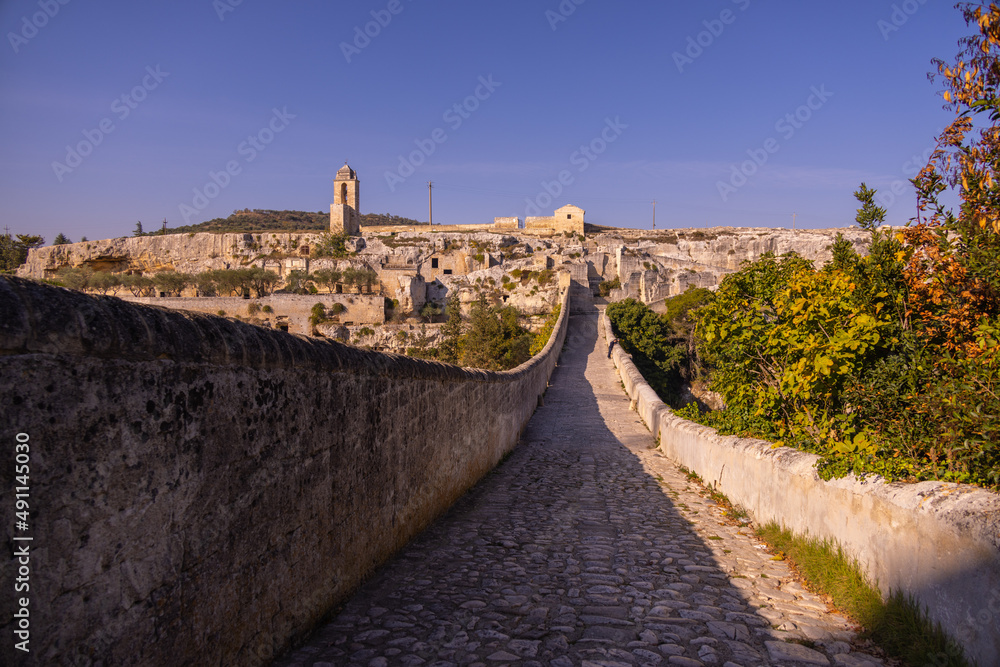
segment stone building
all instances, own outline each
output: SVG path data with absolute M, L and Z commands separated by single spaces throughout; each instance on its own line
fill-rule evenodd
M 567 232 L 578 234 L 584 234 L 584 221 L 585 211 L 581 208 L 574 205 L 566 205 L 556 210 L 554 216 L 548 217 L 528 217 L 525 221 L 525 231 L 530 232 L 542 233 L 546 232 L 553 233 L 562 233 Z
M 342 233 L 352 236 L 360 235 L 359 181 L 356 172 L 346 164 L 337 172 L 334 182 L 334 202 L 331 206 L 330 223 L 330 231 L 334 233 Z

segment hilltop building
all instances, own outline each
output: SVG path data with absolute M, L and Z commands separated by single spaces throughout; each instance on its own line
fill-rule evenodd
M 569 232 L 582 235 L 584 231 L 584 221 L 585 211 L 580 207 L 573 205 L 566 205 L 556 210 L 554 216 L 548 217 L 526 217 L 525 222 L 525 231 L 549 231 L 555 233 Z
M 334 182 L 334 202 L 331 206 L 330 221 L 330 232 L 335 233 L 341 233 L 351 236 L 360 236 L 360 212 L 359 201 L 360 182 L 355 171 L 346 164 L 337 172 Z

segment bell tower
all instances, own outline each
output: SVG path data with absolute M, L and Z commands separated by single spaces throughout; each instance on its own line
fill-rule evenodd
M 342 233 L 353 236 L 360 234 L 359 191 L 359 182 L 356 172 L 345 162 L 344 166 L 338 171 L 334 180 L 334 201 L 331 206 L 330 229 L 332 233 Z

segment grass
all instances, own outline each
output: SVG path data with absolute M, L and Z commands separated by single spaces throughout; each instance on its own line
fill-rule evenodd
M 896 591 L 884 601 L 878 589 L 867 581 L 856 562 L 849 559 L 839 547 L 830 542 L 794 536 L 791 532 L 771 523 L 759 529 L 758 536 L 793 565 L 814 591 L 828 595 L 836 607 L 864 628 L 863 636 L 873 641 L 894 657 L 900 658 L 908 664 L 921 665 L 931 662 L 940 666 L 967 667 L 970 663 L 965 659 L 960 647 L 943 632 L 938 624 L 932 623 L 915 600 Z
M 686 476 L 687 480 L 699 484 L 703 489 L 701 495 L 709 498 L 723 509 L 723 516 L 732 521 L 742 524 L 746 524 L 750 522 L 749 516 L 743 508 L 733 505 L 725 495 L 713 488 L 706 485 L 699 475 L 683 466 L 679 466 L 680 471 Z
M 810 590 L 830 597 L 836 607 L 864 629 L 862 636 L 878 645 L 891 656 L 902 660 L 905 664 L 919 666 L 932 664 L 936 667 L 969 667 L 971 663 L 964 656 L 962 648 L 941 629 L 939 624 L 932 623 L 915 599 L 897 591 L 884 600 L 879 590 L 868 582 L 857 563 L 846 556 L 841 548 L 830 542 L 795 536 L 789 531 L 771 523 L 755 531 L 757 537 L 766 542 L 775 554 L 772 560 L 786 560 L 801 576 Z M 725 495 L 705 485 L 700 476 L 684 467 L 679 467 L 689 481 L 700 484 L 705 494 L 723 508 L 726 517 L 745 523 L 749 516 L 740 508 L 735 508 Z M 769 578 L 762 573 L 760 578 Z

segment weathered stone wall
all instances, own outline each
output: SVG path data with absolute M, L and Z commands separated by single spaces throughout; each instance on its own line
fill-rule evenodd
M 501 231 L 516 231 L 520 229 L 520 219 L 517 217 L 496 217 L 492 226 L 495 229 Z
M 814 469 L 818 456 L 756 440 L 719 435 L 715 430 L 676 417 L 647 384 L 626 353 L 617 345 L 612 355 L 626 390 L 647 427 L 660 438 L 660 449 L 673 460 L 691 470 L 753 516 L 758 523 L 777 522 L 796 533 L 837 542 L 859 563 L 866 574 L 885 594 L 897 589 L 913 596 L 946 631 L 964 646 L 967 656 L 982 665 L 997 665 L 1000 654 L 1000 496 L 973 486 L 947 483 L 888 484 L 876 478 L 858 479 L 852 475 L 838 480 L 822 481 Z M 613 336 L 607 317 L 601 314 L 606 340 Z M 937 660 L 928 656 L 928 665 Z
M 545 351 L 512 372 L 492 373 L 359 350 L 328 341 L 290 335 L 211 316 L 132 304 L 110 297 L 95 297 L 18 279 L 0 278 L 0 393 L 6 449 L 0 469 L 0 489 L 13 489 L 15 433 L 30 436 L 30 531 L 30 587 L 30 655 L 17 654 L 17 665 L 264 664 L 314 625 L 366 575 L 449 506 L 513 447 L 546 386 L 565 337 L 569 294 L 563 294 L 563 315 Z M 0 663 L 14 664 L 13 631 L 15 559 L 0 559 L 0 582 L 8 593 L 0 597 Z M 9 493 L 0 507 L 4 543 L 13 546 L 14 504 Z
M 365 324 L 380 324 L 385 322 L 385 298 L 377 294 L 333 294 L 326 293 L 310 295 L 279 294 L 247 300 L 241 297 L 140 297 L 125 296 L 119 297 L 129 302 L 216 315 L 222 310 L 228 316 L 245 318 L 254 317 L 269 322 L 275 329 L 279 323 L 288 325 L 288 333 L 309 334 L 312 328 L 309 323 L 312 307 L 317 303 L 323 303 L 328 309 L 339 302 L 345 309 L 336 317 L 340 323 Z M 273 313 L 259 312 L 252 316 L 248 309 L 252 303 L 260 307 L 271 306 Z

